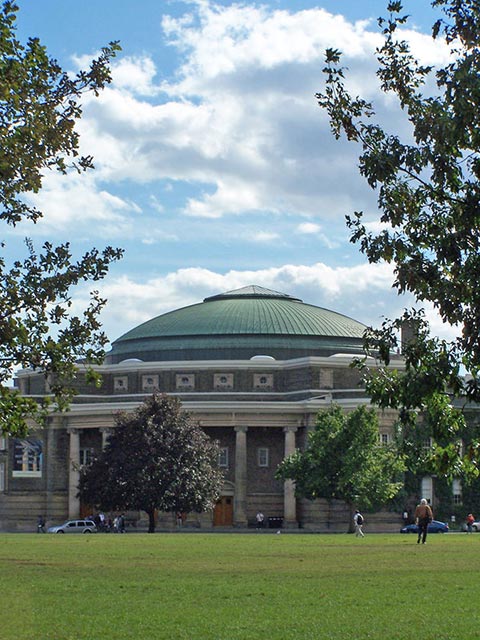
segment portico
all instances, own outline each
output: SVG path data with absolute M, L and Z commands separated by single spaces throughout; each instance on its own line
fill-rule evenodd
M 276 468 L 283 458 L 295 450 L 298 425 L 277 426 L 272 419 L 272 415 L 262 417 L 258 412 L 252 416 L 243 415 L 235 411 L 228 415 L 224 412 L 219 416 L 200 414 L 200 423 L 210 437 L 218 441 L 221 448 L 227 450 L 224 469 L 225 483 L 218 507 L 211 515 L 211 526 L 231 526 L 241 528 L 247 527 L 253 520 L 257 510 L 262 510 L 266 516 L 281 519 L 285 527 L 298 527 L 296 502 L 293 483 L 275 480 Z M 81 505 L 77 496 L 81 464 L 87 461 L 87 453 L 93 455 L 105 446 L 107 439 L 114 431 L 113 415 L 109 415 L 111 424 L 99 427 L 91 424 L 90 408 L 84 405 L 74 407 L 64 422 L 69 444 L 68 453 L 68 518 L 75 518 L 81 515 Z M 282 415 L 278 419 L 280 423 L 293 419 L 298 423 L 298 417 Z

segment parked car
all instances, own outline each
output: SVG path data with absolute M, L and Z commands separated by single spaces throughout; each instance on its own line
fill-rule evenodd
M 472 527 L 473 531 L 477 532 L 480 531 L 480 521 L 475 521 L 472 523 Z
M 90 520 L 70 520 L 60 525 L 49 527 L 47 532 L 50 533 L 97 533 L 97 528 L 94 522 Z
M 428 533 L 446 533 L 449 531 L 449 527 L 447 523 L 444 523 L 439 521 L 433 520 L 428 526 Z M 418 533 L 418 528 L 416 524 L 409 524 L 400 530 L 401 533 Z

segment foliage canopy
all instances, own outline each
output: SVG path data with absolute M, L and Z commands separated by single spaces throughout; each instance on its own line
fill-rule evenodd
M 76 371 L 75 363 L 80 359 L 87 363 L 102 362 L 107 339 L 100 327 L 99 314 L 106 301 L 95 290 L 90 292 L 89 305 L 81 315 L 72 314 L 72 288 L 85 281 L 98 281 L 105 276 L 111 263 L 121 258 L 122 250 L 110 247 L 103 250 L 92 249 L 76 260 L 68 242 L 57 246 L 47 241 L 39 251 L 28 238 L 24 257 L 9 263 L 6 257 L 6 242 L 0 242 L 3 254 L 0 258 L 0 432 L 21 435 L 26 432 L 29 419 L 41 420 L 48 402 L 43 407 L 31 399 L 23 398 L 8 387 L 14 367 L 40 369 L 45 373 L 52 398 L 60 409 L 64 409 L 74 392 L 71 383 Z M 115 41 L 103 48 L 99 57 L 91 63 L 90 68 L 73 77 L 62 70 L 56 60 L 50 58 L 38 38 L 30 38 L 25 45 L 17 39 L 15 25 L 18 8 L 14 2 L 4 1 L 0 9 L 0 221 L 7 225 L 15 226 L 26 220 L 36 222 L 43 214 L 25 197 L 40 191 L 45 171 L 54 169 L 65 175 L 70 169 L 82 172 L 93 167 L 92 156 L 79 156 L 79 137 L 74 125 L 82 115 L 81 98 L 86 91 L 97 95 L 111 80 L 109 63 L 120 47 Z M 92 381 L 100 381 L 91 368 L 87 373 Z M 22 252 L 14 247 L 13 251 L 17 256 Z
M 341 66 L 341 53 L 333 48 L 326 51 L 326 89 L 316 96 L 320 106 L 327 111 L 334 137 L 342 136 L 360 145 L 359 171 L 376 194 L 383 230 L 372 232 L 364 222 L 364 213 L 358 211 L 346 217 L 351 237 L 372 264 L 383 261 L 394 264 L 395 279 L 393 285 L 399 293 L 411 292 L 419 303 L 432 303 L 444 321 L 457 328 L 457 338 L 450 342 L 431 337 L 423 310 L 406 310 L 402 318 L 386 321 L 380 329 L 366 332 L 366 353 L 378 355 L 386 366 L 379 371 L 363 366 L 368 391 L 379 406 L 399 409 L 406 445 L 410 436 L 422 430 L 418 409 L 437 416 L 428 426 L 437 446 L 435 457 L 439 473 L 478 474 L 479 449 L 475 443 L 467 456 L 461 459 L 459 448 L 452 447 L 463 425 L 463 418 L 447 401 L 452 395 L 476 402 L 480 400 L 479 374 L 480 370 L 480 181 L 480 6 L 477 0 L 434 0 L 431 4 L 442 12 L 432 28 L 432 38 L 443 42 L 451 54 L 448 64 L 437 67 L 421 65 L 400 31 L 408 21 L 400 1 L 388 2 L 389 17 L 378 21 L 385 41 L 377 50 L 380 90 L 395 97 L 410 126 L 409 134 L 403 139 L 374 122 L 375 106 L 359 96 L 352 96 L 345 86 L 346 68 Z M 391 356 L 401 348 L 405 356 L 406 368 L 402 376 L 389 366 Z M 409 344 L 401 344 L 398 329 L 407 322 L 417 329 L 416 338 Z M 463 377 L 465 368 L 473 377 Z
M 322 498 L 329 500 L 338 499 L 357 506 L 362 509 L 374 509 L 382 506 L 396 495 L 402 486 L 401 475 L 404 469 L 403 461 L 394 445 L 382 445 L 379 441 L 378 420 L 374 409 L 361 405 L 347 415 L 337 404 L 330 408 L 319 412 L 314 430 L 308 434 L 307 444 L 304 451 L 297 450 L 280 464 L 277 473 L 278 478 L 295 480 L 296 495 L 309 499 Z
M 116 426 L 104 450 L 92 464 L 84 469 L 80 481 L 80 496 L 84 502 L 106 510 L 143 510 L 149 515 L 149 532 L 155 531 L 155 511 L 174 512 L 202 512 L 213 508 L 222 486 L 223 476 L 218 466 L 218 448 L 182 408 L 179 399 L 156 394 L 149 398 L 131 414 L 119 413 L 116 417 Z

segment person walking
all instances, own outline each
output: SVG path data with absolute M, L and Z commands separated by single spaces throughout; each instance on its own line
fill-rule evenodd
M 358 537 L 364 537 L 363 529 L 364 519 L 362 515 L 359 510 L 356 510 L 354 516 L 355 536 Z
M 473 514 L 469 513 L 466 518 L 466 529 L 467 533 L 473 533 L 473 524 L 475 521 Z
M 428 525 L 433 519 L 433 513 L 431 508 L 428 504 L 427 500 L 423 498 L 420 503 L 416 508 L 414 517 L 415 519 L 415 523 L 418 528 L 418 534 L 417 545 L 421 540 L 424 545 L 427 537 Z
M 42 515 L 39 515 L 37 521 L 37 533 L 45 533 L 45 521 Z
M 264 522 L 265 518 L 264 514 L 260 511 L 258 511 L 256 515 L 256 527 L 257 529 L 261 529 L 264 528 Z

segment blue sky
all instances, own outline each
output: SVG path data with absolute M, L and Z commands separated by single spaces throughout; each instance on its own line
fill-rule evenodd
M 391 291 L 392 273 L 388 265 L 368 265 L 356 246 L 349 243 L 344 216 L 360 209 L 373 224 L 376 216 L 375 196 L 358 176 L 355 146 L 335 141 L 314 96 L 322 87 L 323 53 L 328 46 L 343 50 L 353 90 L 375 101 L 382 123 L 407 131 L 393 99 L 378 92 L 374 52 L 379 40 L 376 18 L 385 14 L 386 1 L 340 0 L 243 2 L 128 0 L 19 0 L 18 33 L 21 39 L 36 35 L 65 69 L 77 71 L 109 40 L 120 40 L 122 51 L 113 64 L 113 82 L 98 99 L 86 98 L 79 128 L 84 152 L 94 155 L 96 170 L 82 177 L 45 175 L 43 191 L 34 199 L 45 215 L 41 223 L 3 231 L 7 246 L 19 251 L 22 236 L 30 236 L 38 245 L 47 238 L 57 243 L 68 240 L 79 254 L 90 246 L 124 246 L 125 256 L 99 288 L 110 302 L 103 315 L 104 328 L 112 340 L 142 321 L 177 307 L 201 301 L 206 296 L 249 284 L 269 287 L 346 314 L 368 324 L 380 324 L 383 315 L 392 317 L 412 302 Z M 405 37 L 411 41 L 415 54 L 426 63 L 444 63 L 447 52 L 427 36 L 435 15 L 427 0 L 404 2 L 411 19 Z M 87 290 L 79 289 L 75 299 L 79 310 L 85 302 Z M 446 333 L 431 313 L 437 333 Z

